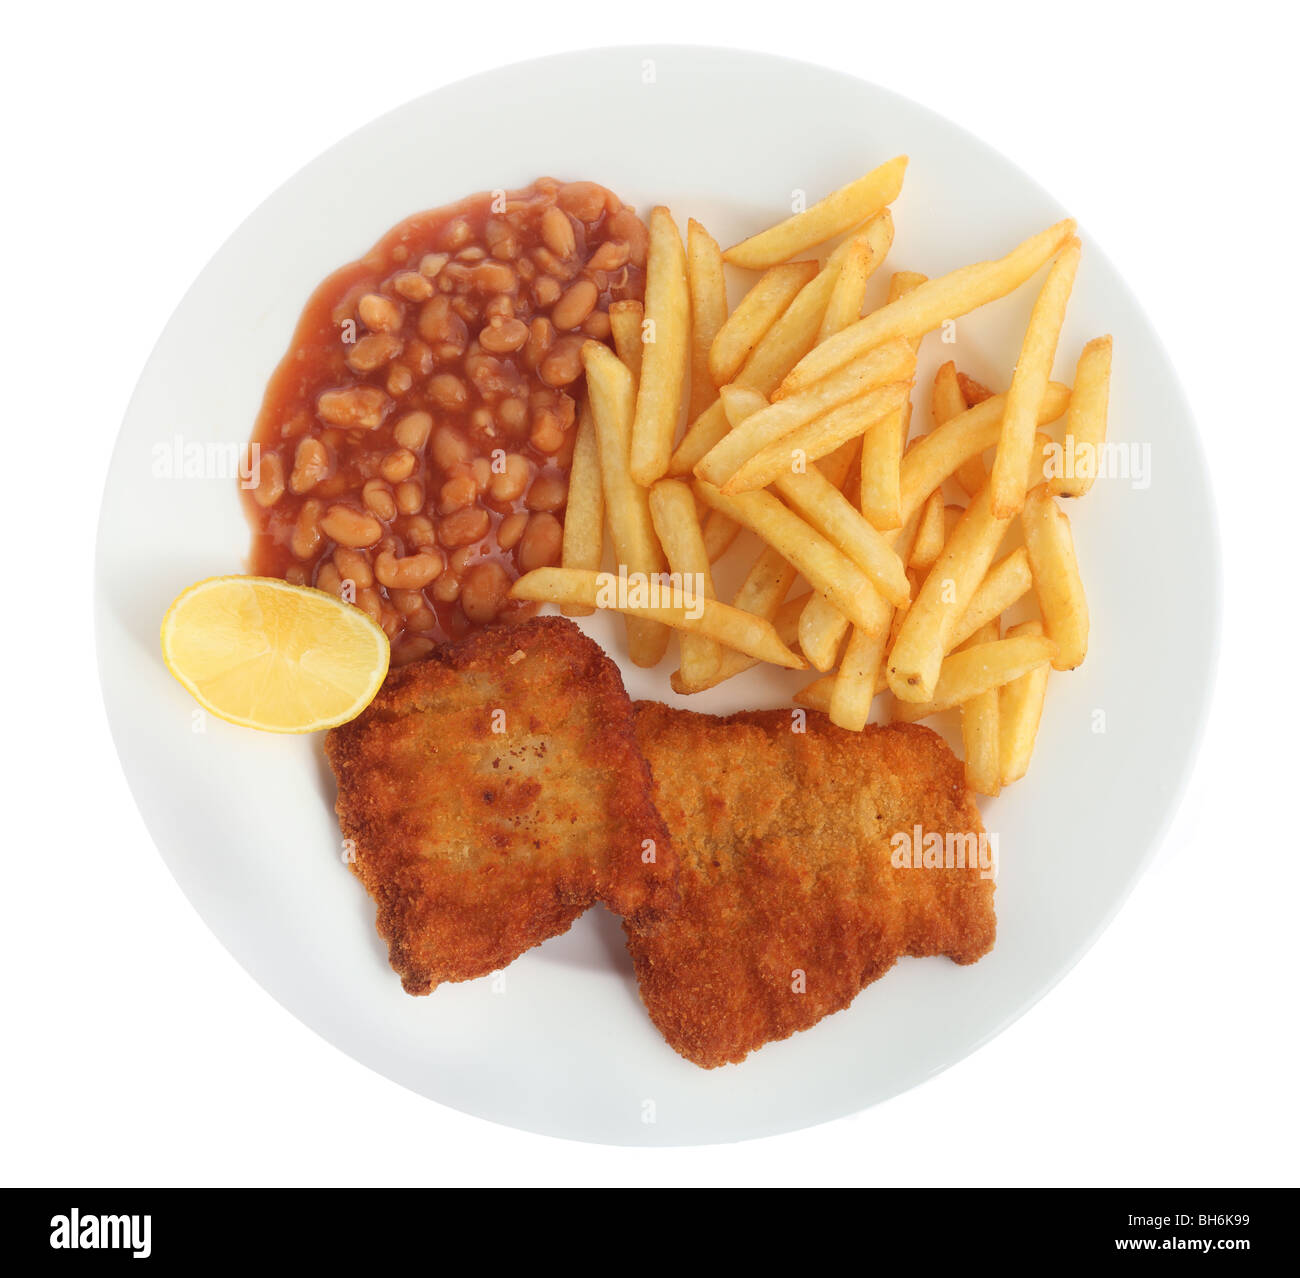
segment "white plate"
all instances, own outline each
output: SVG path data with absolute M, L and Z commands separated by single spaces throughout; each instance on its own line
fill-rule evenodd
M 973 968 L 938 959 L 904 961 L 845 1011 L 732 1067 L 704 1072 L 673 1054 L 642 1012 L 617 921 L 599 908 L 495 978 L 442 987 L 426 1000 L 403 995 L 373 928 L 373 907 L 342 861 L 320 740 L 267 736 L 200 719 L 158 658 L 158 625 L 170 598 L 198 577 L 241 570 L 249 534 L 231 480 L 160 475 L 187 445 L 245 442 L 267 379 L 313 286 L 406 215 L 480 189 L 522 185 L 541 174 L 600 180 L 644 210 L 661 201 L 730 242 L 786 214 L 796 187 L 814 198 L 900 151 L 911 156 L 891 264 L 935 273 L 1001 253 L 1064 211 L 1018 169 L 949 122 L 884 90 L 819 67 L 738 51 L 668 48 L 586 51 L 505 68 L 431 93 L 353 134 L 288 181 L 234 233 L 180 304 L 142 375 L 113 456 L 101 518 L 97 568 L 99 654 L 107 707 L 127 779 L 166 862 L 199 913 L 242 965 L 293 1014 L 355 1058 L 423 1095 L 472 1114 L 541 1133 L 618 1144 L 687 1144 L 760 1137 L 850 1114 L 935 1074 L 996 1034 L 1052 986 L 1093 942 L 1129 891 L 1172 816 L 1202 725 L 1214 667 L 1219 605 L 1218 555 L 1204 462 L 1189 411 L 1155 333 L 1084 227 L 1085 252 L 1055 374 L 1068 382 L 1082 341 L 1104 331 L 1116 337 L 1110 438 L 1150 448 L 1152 480 L 1145 489 L 1111 478 L 1070 509 L 1093 613 L 1092 650 L 1079 672 L 1054 677 L 1031 774 L 983 809 L 1000 842 L 997 949 Z M 947 357 L 981 379 L 1005 385 L 1033 295 L 1032 286 L 958 324 L 954 346 L 926 339 L 915 419 L 926 420 L 928 376 Z M 710 712 L 783 704 L 799 679 L 756 671 L 689 703 Z M 631 695 L 673 700 L 665 672 L 624 669 Z M 619 657 L 619 628 L 597 621 L 586 628 Z

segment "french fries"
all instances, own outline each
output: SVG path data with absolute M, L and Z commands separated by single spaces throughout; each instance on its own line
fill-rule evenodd
M 680 669 L 670 676 L 670 686 L 681 696 L 707 690 L 761 663 L 758 659 L 730 648 L 724 648 L 717 672 L 706 682 L 699 684 L 688 684 L 683 680 Z M 781 642 L 792 648 L 797 639 L 797 626 L 798 618 L 810 596 L 806 593 L 778 605 L 771 620 Z
M 906 406 L 909 387 L 906 381 L 896 381 L 867 391 L 862 395 L 817 417 L 755 453 L 722 486 L 728 493 L 752 491 L 776 482 L 779 477 L 822 458 L 859 436 L 874 434 L 877 429 L 892 430 L 899 410 Z
M 611 573 L 559 568 L 538 568 L 520 577 L 512 585 L 511 598 L 618 611 L 634 618 L 710 639 L 763 661 L 793 669 L 806 668 L 806 663 L 781 642 L 771 622 L 714 600 L 693 597 L 679 587 L 659 585 L 656 590 L 659 602 L 636 603 L 620 599 L 619 578 Z M 657 596 L 648 592 L 650 601 Z
M 654 531 L 646 490 L 635 482 L 629 472 L 629 448 L 636 394 L 631 373 L 605 345 L 595 341 L 584 344 L 582 350 L 611 540 L 617 560 L 631 571 L 652 574 L 662 572 L 667 564 Z M 629 658 L 638 666 L 653 666 L 664 656 L 670 632 L 656 620 L 633 614 L 627 620 Z M 589 607 L 579 599 L 564 602 Z
M 1079 262 L 1080 247 L 1078 239 L 1068 242 L 1056 259 L 1036 300 L 1006 400 L 1000 439 L 990 479 L 994 514 L 1001 518 L 1019 513 L 1025 499 L 1027 469 L 1041 405 L 1049 380 L 1067 304 Z
M 984 692 L 998 688 L 1031 671 L 1052 662 L 1056 649 L 1052 640 L 1040 635 L 1023 634 L 1013 637 L 976 644 L 953 653 L 944 660 L 942 672 L 937 680 L 933 696 L 925 702 L 897 701 L 895 709 L 897 719 L 906 722 L 914 722 L 931 715 L 963 704 Z
M 1065 456 L 1073 460 L 1072 473 L 1054 475 L 1049 483 L 1049 491 L 1053 496 L 1081 497 L 1089 491 L 1097 474 L 1106 437 L 1112 350 L 1112 338 L 1107 336 L 1089 341 L 1083 349 L 1076 369 L 1075 382 L 1065 428 Z
M 936 488 L 958 471 L 964 462 L 996 444 L 1001 435 L 1001 421 L 1006 401 L 1005 396 L 994 396 L 969 409 L 916 440 L 903 459 L 900 469 L 901 506 L 905 518 L 926 501 Z M 1039 410 L 1039 426 L 1058 419 L 1066 410 L 1070 399 L 1069 388 L 1050 382 Z
M 784 439 L 797 429 L 838 407 L 875 389 L 911 376 L 916 356 L 907 342 L 896 341 L 870 351 L 806 393 L 767 407 L 749 417 L 742 425 L 723 437 L 695 468 L 697 475 L 718 486 L 726 484 L 759 450 Z
M 871 583 L 862 570 L 828 540 L 768 492 L 755 492 L 730 496 L 705 480 L 699 480 L 696 488 L 708 503 L 754 531 L 802 574 L 814 589 L 822 591 L 847 618 L 862 626 L 871 625 L 871 614 L 864 609 L 862 601 L 872 590 Z
M 1031 589 L 1032 581 L 1027 552 L 1022 545 L 991 567 L 976 591 L 949 639 L 952 649 L 961 646 L 977 631 L 1000 616 Z
M 650 491 L 649 504 L 654 527 L 668 562 L 671 573 L 680 575 L 684 583 L 690 577 L 702 596 L 711 599 L 715 597 L 708 554 L 696 512 L 695 498 L 690 486 L 681 480 L 667 479 L 658 481 Z M 686 682 L 704 683 L 715 674 L 721 658 L 721 651 L 715 641 L 701 634 L 685 632 L 680 635 L 681 670 Z
M 962 391 L 959 377 L 952 361 L 948 361 L 937 371 L 931 398 L 933 422 L 936 428 L 964 413 L 969 406 Z M 956 479 L 968 496 L 973 496 L 984 486 L 987 476 L 981 457 L 972 457 L 956 469 Z
M 893 716 L 906 723 L 959 707 L 967 786 L 988 797 L 1026 774 L 1052 669 L 1070 670 L 1086 656 L 1090 625 L 1069 522 L 1053 498 L 1087 494 L 1106 438 L 1112 341 L 1096 337 L 1079 355 L 1073 388 L 1049 381 L 1080 256 L 1074 221 L 1066 218 L 998 257 L 932 279 L 908 270 L 893 274 L 886 304 L 862 317 L 865 284 L 891 251 L 895 229 L 890 204 L 900 191 L 907 159 L 900 156 L 785 221 L 722 252 L 700 223 L 688 220 L 685 246 L 667 209 L 651 212 L 645 304 L 620 300 L 608 308 L 614 353 L 597 341 L 582 348 L 589 392 L 575 431 L 561 566 L 528 572 L 511 587 L 514 598 L 555 603 L 575 617 L 600 608 L 624 613 L 632 662 L 652 666 L 662 657 L 671 629 L 679 631 L 681 662 L 669 680 L 679 695 L 711 689 L 760 663 L 826 672 L 793 698 L 849 731 L 864 729 L 877 694 L 890 690 Z M 933 378 L 930 430 L 908 445 L 917 349 L 924 335 L 1021 286 L 1047 266 L 1006 392 L 998 395 L 946 361 Z M 765 543 L 728 605 L 715 598 L 712 567 L 745 528 Z M 728 314 L 723 261 L 761 273 L 735 311 Z M 601 573 L 603 524 L 620 572 Z M 1035 604 L 1042 617 L 1010 625 L 1009 610 Z M 1064 443 L 1054 446 L 1040 428 L 1065 417 Z M 1017 520 L 1025 541 L 994 560 Z M 800 256 L 842 235 L 820 263 Z M 966 506 L 948 504 L 953 480 L 966 495 Z M 812 590 L 786 599 L 799 576 Z M 1065 465 L 1038 468 L 1050 451 Z M 673 446 L 682 413 L 688 429 Z
M 921 703 L 932 699 L 951 634 L 984 577 L 1011 520 L 993 516 L 991 483 L 973 500 L 910 607 L 888 659 L 888 684 L 900 701 Z
M 1001 783 L 999 689 L 995 687 L 976 694 L 961 704 L 960 716 L 966 783 L 973 791 L 992 797 L 1000 793 Z M 995 620 L 980 628 L 971 641 L 971 646 L 996 642 L 1000 637 L 999 625 Z
M 678 229 L 666 207 L 653 208 L 649 221 L 649 251 L 647 263 L 645 314 L 646 340 L 637 392 L 629 456 L 629 471 L 635 482 L 646 488 L 666 472 L 673 447 L 689 363 L 690 302 L 684 250 Z
M 1089 630 L 1089 612 L 1077 563 L 1069 520 L 1048 493 L 1046 483 L 1031 490 L 1026 497 L 1022 516 L 1027 554 L 1046 635 L 1058 648 L 1052 665 L 1059 670 L 1070 670 L 1079 665 L 1086 655 Z
M 910 597 L 910 588 L 902 562 L 885 537 L 871 526 L 815 465 L 804 472 L 787 474 L 777 479 L 774 486 L 791 508 L 828 539 L 863 570 L 877 590 L 896 606 L 907 602 Z
M 561 561 L 563 567 L 592 570 L 600 568 L 603 551 L 604 495 L 594 423 L 589 403 L 583 405 L 577 424 L 573 458 L 570 466 L 568 494 L 564 522 Z M 563 610 L 568 617 L 589 615 L 591 610 L 571 607 Z
M 1021 243 L 1003 258 L 971 265 L 927 282 L 853 324 L 806 355 L 772 396 L 778 400 L 797 395 L 871 349 L 895 337 L 917 340 L 946 321 L 956 319 L 985 304 L 1007 295 L 1026 281 L 1074 235 L 1074 219 L 1066 219 Z
M 733 380 L 762 338 L 786 310 L 803 287 L 819 273 L 816 261 L 798 261 L 775 266 L 763 274 L 721 326 L 710 347 L 708 358 L 709 371 L 714 385 L 720 388 Z
M 894 226 L 889 210 L 885 209 L 874 217 L 848 244 L 843 263 L 834 284 L 817 337 L 817 341 L 824 341 L 861 317 L 865 287 L 869 279 L 884 261 L 893 242 Z
M 899 156 L 773 227 L 730 248 L 724 254 L 725 260 L 736 266 L 751 269 L 764 269 L 824 242 L 875 215 L 896 199 L 901 190 L 907 163 L 907 156 Z
M 609 309 L 612 339 L 616 353 L 632 375 L 634 384 L 639 381 L 644 347 L 643 338 L 644 309 L 642 302 L 632 299 L 612 303 Z
M 922 508 L 917 534 L 908 566 L 926 570 L 934 564 L 946 543 L 945 509 L 942 491 L 936 488 Z
M 1050 671 L 1050 665 L 1041 665 L 1001 686 L 998 692 L 999 703 L 1000 749 L 999 779 L 1001 785 L 1006 786 L 1023 777 L 1028 769 L 1041 719 Z M 1009 628 L 1007 638 L 1025 635 L 1042 635 L 1042 624 L 1035 619 Z
M 859 503 L 863 514 L 878 529 L 883 531 L 901 528 L 905 522 L 901 509 L 899 468 L 911 423 L 911 405 L 910 400 L 864 437 L 860 463 Z M 895 272 L 890 282 L 888 301 L 895 302 L 925 282 L 925 276 L 915 272 Z
M 717 399 L 717 390 L 709 371 L 709 353 L 715 337 L 727 319 L 727 294 L 720 246 L 700 223 L 693 218 L 688 221 L 686 257 L 691 317 L 691 336 L 690 391 L 688 420 L 693 421 Z
M 886 653 L 897 634 L 892 624 L 905 610 L 894 610 L 878 593 L 870 602 L 875 626 L 867 629 L 853 628 L 832 687 L 828 713 L 833 723 L 848 730 L 861 731 L 869 718 L 871 705 L 875 695 L 887 687 L 883 665 Z M 920 519 L 919 511 L 900 529 L 888 534 L 889 542 L 901 560 L 910 557 Z

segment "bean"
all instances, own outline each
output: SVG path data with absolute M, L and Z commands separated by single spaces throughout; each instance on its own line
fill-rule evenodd
M 387 395 L 379 388 L 367 386 L 359 386 L 341 390 L 327 391 L 320 395 L 317 402 L 317 414 L 329 424 L 351 429 L 378 429 L 391 403 Z
M 598 290 L 592 280 L 582 279 L 571 285 L 551 310 L 551 319 L 557 330 L 564 331 L 575 329 L 581 325 L 594 308 L 598 299 Z
M 552 387 L 559 387 L 569 385 L 577 379 L 582 372 L 581 349 L 587 338 L 574 336 L 561 339 L 542 362 L 538 371 L 543 382 Z
M 362 486 L 362 502 L 370 512 L 381 520 L 390 521 L 396 516 L 397 510 L 392 491 L 386 483 L 379 479 L 370 479 Z
M 583 222 L 594 222 L 605 210 L 606 193 L 604 188 L 593 182 L 584 181 L 565 184 L 558 192 L 557 199 L 560 207 Z
M 316 576 L 315 587 L 320 590 L 336 595 L 340 595 L 342 587 L 342 580 L 337 570 L 331 562 L 325 562 L 319 568 Z
M 646 262 L 649 243 L 648 229 L 638 216 L 629 208 L 625 207 L 609 217 L 605 225 L 605 229 L 610 238 L 627 242 L 630 262 L 639 267 L 643 267 Z
M 517 452 L 505 456 L 503 470 L 493 475 L 488 486 L 489 495 L 493 501 L 501 503 L 511 502 L 519 498 L 524 492 L 527 486 L 531 467 L 527 459 Z
M 488 260 L 484 262 L 475 269 L 473 279 L 475 285 L 481 292 L 503 294 L 513 292 L 517 286 L 517 278 L 515 270 L 507 263 Z
M 437 526 L 438 540 L 444 547 L 453 548 L 469 545 L 477 542 L 487 535 L 490 528 L 491 520 L 487 511 L 481 507 L 473 507 L 458 511 L 439 521 Z
M 540 228 L 543 240 L 552 252 L 563 258 L 573 255 L 577 250 L 573 225 L 564 211 L 556 207 L 546 209 L 540 221 Z
M 528 406 L 525 399 L 518 397 L 509 397 L 497 405 L 496 412 L 497 420 L 506 432 L 516 438 L 521 437 L 526 429 L 528 418 Z
M 417 411 L 406 414 L 395 424 L 393 432 L 395 443 L 413 452 L 419 452 L 424 446 L 432 429 L 433 419 L 428 412 Z
M 429 517 L 422 514 L 404 517 L 401 526 L 402 534 L 409 544 L 419 548 L 427 549 L 436 545 L 436 534 L 433 522 Z
M 385 455 L 381 460 L 379 469 L 382 476 L 391 483 L 397 483 L 408 478 L 414 472 L 416 459 L 413 453 L 404 448 L 399 448 Z
M 373 585 L 374 577 L 369 557 L 361 550 L 338 546 L 333 553 L 333 563 L 342 579 L 353 581 L 357 588 L 365 588 Z
M 500 563 L 486 560 L 471 567 L 463 579 L 460 598 L 461 606 L 470 621 L 481 625 L 492 621 L 506 603 L 509 595 L 510 581 L 508 574 Z
M 469 444 L 463 435 L 448 425 L 441 425 L 434 434 L 432 444 L 433 457 L 437 466 L 444 471 L 448 471 L 457 464 L 468 462 L 472 453 Z
M 320 520 L 320 528 L 328 537 L 344 547 L 357 548 L 373 546 L 383 534 L 383 526 L 374 516 L 341 504 L 331 505 Z
M 393 289 L 408 300 L 419 302 L 426 300 L 433 295 L 433 287 L 429 279 L 419 272 L 404 272 L 397 275 L 393 281 Z
M 538 277 L 534 283 L 533 288 L 534 295 L 537 305 L 542 308 L 548 308 L 554 305 L 560 297 L 562 292 L 562 286 L 560 281 L 551 275 L 545 274 Z
M 386 383 L 386 387 L 390 395 L 399 398 L 410 390 L 414 380 L 413 375 L 409 369 L 401 365 L 395 365 L 390 369 Z
M 519 540 L 529 519 L 527 511 L 518 511 L 506 516 L 501 522 L 497 530 L 497 542 L 502 550 L 511 550 Z
M 312 559 L 318 551 L 324 539 L 319 524 L 323 503 L 316 500 L 310 500 L 303 503 L 299 511 L 290 540 L 290 548 L 295 557 L 304 560 Z
M 415 591 L 421 590 L 432 582 L 440 575 L 443 566 L 441 556 L 424 552 L 400 558 L 386 550 L 376 556 L 374 567 L 375 576 L 382 586 L 392 589 Z
M 591 271 L 616 271 L 628 262 L 630 254 L 630 244 L 620 240 L 608 240 L 597 248 L 588 261 L 586 270 Z
M 423 484 L 418 481 L 409 479 L 397 485 L 395 496 L 397 509 L 404 514 L 411 515 L 419 513 L 423 505 L 425 493 Z
M 531 515 L 517 548 L 517 560 L 521 572 L 528 572 L 534 569 L 553 565 L 559 561 L 562 545 L 563 531 L 561 522 L 551 513 L 541 512 Z
M 401 330 L 403 323 L 403 309 L 391 299 L 377 293 L 370 293 L 362 296 L 358 304 L 358 315 L 362 323 L 374 333 L 395 333 Z
M 594 310 L 582 324 L 582 332 L 590 337 L 600 341 L 607 341 L 610 337 L 612 329 L 610 320 L 607 312 L 600 310 Z
M 269 452 L 263 455 L 259 453 L 256 484 L 252 490 L 255 502 L 264 509 L 273 506 L 283 494 L 285 487 L 283 464 L 278 453 Z
M 519 350 L 527 340 L 529 331 L 528 326 L 518 319 L 513 318 L 506 320 L 493 319 L 479 334 L 479 342 L 483 349 L 493 353 L 507 353 Z
M 440 513 L 449 514 L 470 506 L 477 500 L 478 488 L 472 472 L 467 471 L 450 478 L 444 482 L 440 491 L 438 508 Z
M 419 263 L 419 272 L 428 279 L 435 279 L 449 260 L 449 255 L 445 253 L 426 254 Z
M 567 499 L 568 483 L 566 476 L 554 473 L 544 473 L 537 476 L 528 491 L 525 503 L 529 510 L 554 512 L 563 508 Z
M 454 573 L 444 572 L 431 587 L 431 592 L 437 601 L 447 603 L 455 601 L 459 594 L 461 586 L 460 580 Z
M 554 453 L 563 445 L 565 433 L 559 422 L 555 412 L 552 408 L 547 408 L 535 414 L 528 441 L 539 451 L 545 453 Z
M 446 224 L 439 238 L 440 246 L 451 251 L 458 250 L 468 245 L 473 237 L 472 229 L 466 219 L 458 217 Z
M 330 473 L 330 464 L 327 450 L 320 440 L 315 438 L 303 438 L 299 443 L 295 451 L 294 465 L 289 480 L 290 490 L 297 494 L 305 493 L 314 487 Z
M 388 333 L 372 333 L 360 339 L 353 345 L 346 358 L 346 363 L 355 370 L 361 372 L 372 372 L 388 363 L 402 352 L 402 343 L 400 339 Z

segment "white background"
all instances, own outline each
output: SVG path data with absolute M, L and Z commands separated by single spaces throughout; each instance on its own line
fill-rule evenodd
M 1295 20 L 1281 5 L 976 4 L 739 6 L 662 1 L 655 6 L 445 5 L 388 0 L 384 4 L 28 6 L 6 22 L 3 83 L 4 379 L 0 426 L 7 436 L 3 765 L 7 870 L 0 893 L 1 1177 L 8 1184 L 958 1184 L 1296 1184 L 1294 908 L 1298 896 L 1294 711 L 1297 267 Z M 1223 657 L 1210 727 L 1190 793 L 1158 859 L 1102 941 L 1051 995 L 1000 1038 L 942 1076 L 874 1110 L 818 1129 L 740 1146 L 675 1151 L 593 1148 L 499 1129 L 414 1097 L 327 1047 L 259 990 L 200 923 L 153 849 L 121 776 L 101 708 L 90 627 L 91 553 L 103 472 L 136 376 L 173 307 L 221 241 L 274 187 L 339 137 L 409 98 L 487 67 L 568 47 L 662 41 L 740 45 L 818 61 L 881 83 L 957 120 L 1039 178 L 1116 262 L 1162 334 L 1187 389 L 1214 468 L 1226 577 Z

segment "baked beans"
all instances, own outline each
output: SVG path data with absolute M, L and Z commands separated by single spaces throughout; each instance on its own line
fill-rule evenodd
M 367 256 L 335 273 L 316 290 L 303 313 L 289 351 L 271 379 L 254 433 L 263 468 L 245 500 L 253 526 L 252 571 L 317 586 L 352 600 L 386 630 L 397 665 L 426 655 L 439 643 L 479 626 L 526 617 L 536 606 L 509 600 L 510 584 L 520 573 L 559 562 L 585 340 L 609 340 L 611 302 L 642 298 L 648 233 L 634 211 L 597 183 L 542 179 L 526 190 L 480 194 L 448 208 L 418 214 L 394 227 Z

